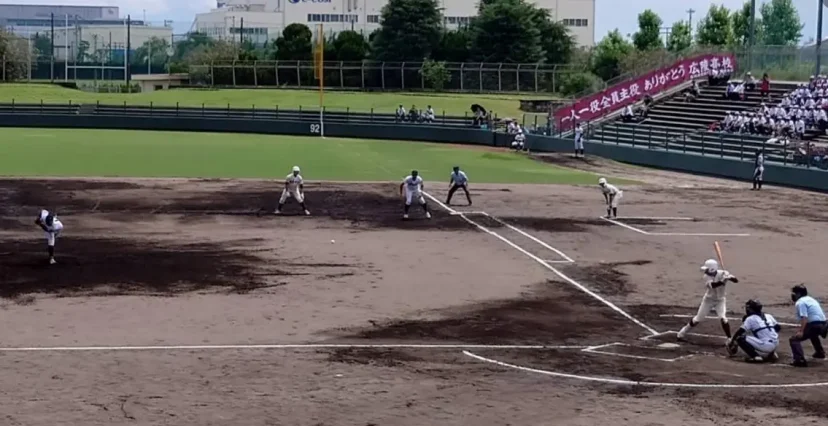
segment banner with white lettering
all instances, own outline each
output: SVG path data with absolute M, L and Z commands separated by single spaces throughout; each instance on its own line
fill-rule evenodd
M 554 115 L 555 121 L 559 131 L 566 131 L 572 129 L 576 123 L 593 120 L 621 109 L 631 104 L 641 101 L 645 95 L 654 96 L 662 92 L 673 88 L 693 79 L 709 76 L 715 72 L 720 71 L 733 72 L 736 64 L 733 54 L 710 54 L 697 56 L 679 61 L 668 67 L 659 69 L 632 80 L 617 84 L 602 91 L 578 100 L 574 104 L 558 109 Z

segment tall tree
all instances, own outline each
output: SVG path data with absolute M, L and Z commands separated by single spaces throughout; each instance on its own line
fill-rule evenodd
M 670 34 L 668 38 L 667 47 L 669 51 L 677 53 L 682 52 L 690 48 L 692 44 L 692 40 L 691 29 L 689 23 L 685 21 L 678 21 L 673 24 Z
M 541 46 L 545 52 L 545 62 L 551 64 L 562 64 L 569 63 L 577 47 L 576 39 L 562 22 L 554 22 L 551 18 L 549 11 L 545 9 L 535 8 L 535 22 L 540 32 L 541 42 Z
M 697 44 L 704 46 L 725 46 L 732 43 L 733 37 L 733 28 L 729 10 L 723 6 L 718 6 L 714 4 L 710 8 L 706 16 L 698 23 L 697 36 Z
M 28 75 L 29 65 L 28 41 L 24 40 L 5 30 L 0 27 L 0 58 L 5 58 L 4 71 L 6 80 L 9 81 L 23 78 Z
M 168 52 L 170 45 L 166 38 L 151 37 L 151 38 L 138 48 L 132 56 L 132 60 L 134 64 L 145 64 L 149 63 L 159 65 L 166 64 L 168 60 Z
M 750 39 L 751 11 L 751 1 L 747 0 L 741 9 L 733 12 L 731 16 L 733 31 L 733 44 L 737 46 L 748 46 Z M 758 44 L 762 43 L 763 37 L 763 27 L 758 9 L 756 12 L 754 30 L 754 44 Z
M 37 33 L 33 39 L 33 46 L 39 56 L 50 57 L 52 53 L 50 37 L 45 34 Z
M 638 15 L 639 31 L 633 35 L 633 43 L 638 51 L 646 51 L 658 49 L 664 47 L 660 36 L 661 32 L 662 20 L 656 13 L 648 9 Z
M 434 46 L 438 45 L 443 27 L 443 17 L 437 0 L 391 0 L 382 8 L 380 29 L 374 38 L 372 45 L 375 57 L 380 60 L 387 61 L 420 61 L 431 55 Z
M 439 43 L 431 54 L 435 60 L 449 62 L 468 62 L 471 58 L 472 33 L 470 29 L 466 28 L 458 28 L 460 29 L 443 32 Z
M 616 29 L 603 38 L 596 46 L 594 52 L 592 60 L 592 70 L 594 74 L 600 77 L 604 80 L 609 80 L 621 74 L 621 63 L 624 58 L 634 51 L 634 46 L 623 37 L 618 29 Z
M 335 53 L 335 59 L 341 61 L 362 61 L 367 57 L 369 50 L 369 43 L 361 33 L 350 30 L 338 32 L 331 44 Z
M 794 7 L 791 0 L 772 0 L 768 3 L 764 3 L 761 9 L 763 32 L 763 40 L 766 45 L 783 46 L 796 46 L 802 37 L 802 25 L 797 11 Z
M 185 39 L 175 43 L 174 50 L 173 61 L 178 62 L 182 61 L 193 51 L 203 46 L 210 46 L 215 42 L 203 33 L 195 32 L 193 33 L 188 33 Z
M 313 55 L 313 50 L 312 41 L 313 35 L 310 29 L 306 25 L 295 23 L 287 26 L 283 31 L 281 36 L 277 38 L 275 43 L 276 49 L 276 60 L 311 60 Z
M 482 62 L 499 62 L 530 63 L 542 61 L 545 56 L 541 41 L 541 32 L 536 23 L 537 12 L 534 7 L 523 0 L 496 0 L 482 7 L 478 17 L 472 21 L 473 41 L 473 55 Z

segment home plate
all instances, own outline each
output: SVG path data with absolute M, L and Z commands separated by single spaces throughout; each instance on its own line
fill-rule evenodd
M 674 349 L 679 347 L 681 345 L 674 343 L 662 343 L 657 345 L 658 348 L 669 349 Z

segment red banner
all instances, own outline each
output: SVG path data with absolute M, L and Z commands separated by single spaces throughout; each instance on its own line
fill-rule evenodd
M 659 69 L 632 80 L 617 84 L 602 91 L 578 100 L 574 104 L 559 109 L 554 114 L 555 122 L 559 127 L 558 131 L 566 131 L 572 129 L 577 122 L 590 121 L 640 101 L 646 93 L 652 96 L 678 86 L 693 79 L 709 76 L 716 71 L 722 70 L 732 72 L 735 66 L 735 57 L 731 54 L 710 54 L 697 56 L 679 61 L 668 67 Z

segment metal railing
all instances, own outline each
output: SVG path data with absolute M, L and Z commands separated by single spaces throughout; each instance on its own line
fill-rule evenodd
M 617 123 L 609 123 L 596 126 L 589 125 L 586 132 L 588 141 L 596 143 L 622 145 L 643 149 L 733 159 L 743 161 L 754 161 L 757 150 L 764 153 L 765 162 L 785 165 L 828 170 L 828 148 L 821 147 L 808 140 L 779 143 L 768 142 L 767 138 L 746 134 L 703 130 L 685 131 L 647 126 L 637 126 L 619 127 Z

